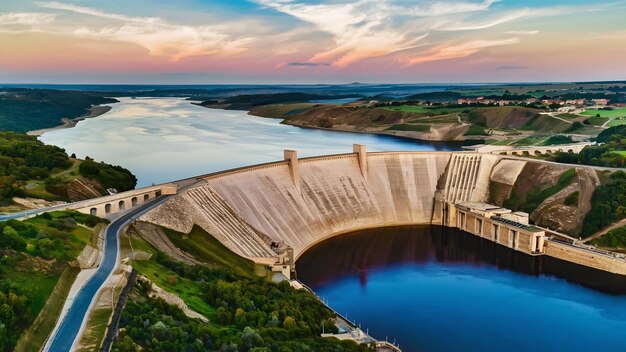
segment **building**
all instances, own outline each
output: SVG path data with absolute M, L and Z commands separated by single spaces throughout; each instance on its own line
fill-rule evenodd
M 540 255 L 544 253 L 545 231 L 529 224 L 528 221 L 529 214 L 522 212 L 514 212 L 508 209 L 482 202 L 463 202 L 452 206 L 449 226 L 454 227 L 499 244 L 530 255 Z
M 608 99 L 603 98 L 601 99 L 592 99 L 594 105 L 599 106 L 604 106 L 608 105 L 609 101 Z

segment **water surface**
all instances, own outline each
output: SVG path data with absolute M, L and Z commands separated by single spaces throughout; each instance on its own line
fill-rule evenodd
M 456 230 L 422 226 L 369 230 L 330 239 L 306 251 L 297 262 L 297 277 L 309 286 L 335 310 L 360 324 L 377 338 L 395 340 L 405 352 L 420 351 L 626 351 L 626 279 L 547 257 L 534 258 Z
M 138 178 L 138 187 L 214 172 L 230 168 L 283 159 L 283 149 L 295 149 L 302 156 L 352 152 L 352 143 L 366 144 L 369 151 L 410 151 L 459 150 L 462 144 L 422 142 L 403 138 L 302 128 L 281 124 L 279 119 L 262 118 L 249 115 L 244 111 L 232 111 L 203 108 L 180 98 L 120 98 L 121 103 L 111 104 L 112 108 L 109 112 L 98 117 L 82 121 L 74 128 L 55 130 L 44 134 L 40 137 L 43 142 L 65 148 L 68 153 L 75 153 L 79 157 L 89 156 L 95 159 L 124 166 L 132 171 Z

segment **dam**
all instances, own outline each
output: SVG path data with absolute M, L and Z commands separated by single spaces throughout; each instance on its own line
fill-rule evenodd
M 531 256 L 546 255 L 611 273 L 626 275 L 626 261 L 622 255 L 603 251 L 582 244 L 567 234 L 529 224 L 529 215 L 491 204 L 490 200 L 503 196 L 499 189 L 512 187 L 526 168 L 538 168 L 547 172 L 560 172 L 570 169 L 572 165 L 563 165 L 512 156 L 463 152 L 387 152 L 367 153 L 364 145 L 354 145 L 352 153 L 298 159 L 296 151 L 285 151 L 283 160 L 196 177 L 196 183 L 179 189 L 176 195 L 142 216 L 140 220 L 187 234 L 197 224 L 239 255 L 270 266 L 290 278 L 294 268 L 294 263 L 309 247 L 334 236 L 365 229 L 409 225 L 440 225 L 459 229 Z M 580 189 L 586 187 L 597 171 L 590 167 L 576 166 L 578 180 L 571 185 Z M 591 195 L 581 193 L 580 204 L 588 203 Z

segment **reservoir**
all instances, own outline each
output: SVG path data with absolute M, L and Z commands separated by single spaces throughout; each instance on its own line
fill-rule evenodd
M 328 239 L 306 251 L 296 263 L 298 278 L 310 287 L 334 309 L 379 339 L 395 340 L 405 352 L 428 351 L 626 351 L 626 341 L 621 332 L 626 330 L 626 279 L 548 257 L 531 257 L 457 230 L 426 226 L 416 226 L 368 230 Z
M 82 121 L 72 128 L 54 130 L 43 134 L 40 138 L 43 142 L 65 148 L 69 155 L 74 153 L 80 158 L 88 156 L 96 160 L 126 167 L 138 177 L 138 187 L 146 186 L 252 164 L 282 160 L 284 149 L 296 149 L 300 156 L 309 156 L 352 152 L 352 143 L 365 144 L 369 151 L 408 151 L 459 150 L 463 143 L 448 143 L 419 141 L 390 136 L 342 132 L 303 128 L 280 124 L 280 119 L 263 118 L 249 115 L 244 111 L 209 109 L 194 105 L 182 98 L 119 98 L 120 102 L 111 105 L 112 109 L 103 115 Z
M 546 257 L 531 257 L 456 230 L 424 226 L 368 230 L 329 239 L 304 252 L 296 264 L 298 278 L 309 286 L 335 310 L 360 324 L 376 338 L 396 341 L 404 351 L 560 351 L 626 351 L 626 341 L 620 332 L 626 331 L 626 279 Z M 283 149 L 295 149 L 302 156 L 352 152 L 352 143 L 366 144 L 369 151 L 413 151 L 460 150 L 461 143 L 432 143 L 392 137 L 301 128 L 280 124 L 280 120 L 249 116 L 247 112 L 207 109 L 178 98 L 124 98 L 104 115 L 83 121 L 73 128 L 50 131 L 40 137 L 45 143 L 57 145 L 80 157 L 89 157 L 129 168 L 139 179 L 139 187 L 241 166 L 283 159 Z

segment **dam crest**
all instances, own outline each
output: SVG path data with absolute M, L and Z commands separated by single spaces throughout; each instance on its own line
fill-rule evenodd
M 353 153 L 297 159 L 296 151 L 285 151 L 284 160 L 230 170 L 198 177 L 199 182 L 178 191 L 176 195 L 142 216 L 140 220 L 187 234 L 197 224 L 234 252 L 257 262 L 267 264 L 289 277 L 295 261 L 308 247 L 333 236 L 364 229 L 393 226 L 428 224 L 455 227 L 529 255 L 547 255 L 618 274 L 626 274 L 626 262 L 623 258 L 576 243 L 575 239 L 564 234 L 530 225 L 527 214 L 510 210 L 488 203 L 493 184 L 513 187 L 527 163 L 546 163 L 511 156 L 468 152 L 387 152 L 367 153 L 363 145 L 354 145 Z M 565 165 L 555 165 L 565 170 L 572 167 Z

